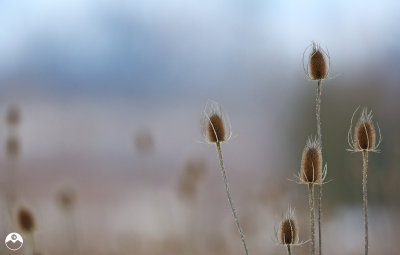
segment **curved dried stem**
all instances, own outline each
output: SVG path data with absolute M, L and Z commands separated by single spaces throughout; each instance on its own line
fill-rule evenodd
M 220 163 L 221 171 L 222 176 L 224 181 L 226 191 L 228 199 L 236 225 L 242 241 L 245 251 L 246 255 L 248 255 L 248 248 L 245 236 L 244 235 L 240 222 L 237 215 L 236 209 L 234 205 L 233 200 L 230 193 L 230 187 L 227 179 L 226 172 L 224 167 L 222 151 L 220 142 L 217 142 L 216 145 Z

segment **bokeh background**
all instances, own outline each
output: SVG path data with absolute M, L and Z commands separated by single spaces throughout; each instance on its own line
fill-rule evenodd
M 200 115 L 208 99 L 217 100 L 230 117 L 233 136 L 223 149 L 233 195 L 252 254 L 282 254 L 286 251 L 274 242 L 274 228 L 289 205 L 295 207 L 301 230 L 300 239 L 309 240 L 307 194 L 306 186 L 289 181 L 299 169 L 301 154 L 307 138 L 316 133 L 314 116 L 316 84 L 305 79 L 302 62 L 303 52 L 313 39 L 329 50 L 331 61 L 331 78 L 323 83 L 322 114 L 323 156 L 328 165 L 329 184 L 325 185 L 323 207 L 323 248 L 326 254 L 359 254 L 363 252 L 363 225 L 361 195 L 361 155 L 347 152 L 347 133 L 353 111 L 360 105 L 371 108 L 384 136 L 380 154 L 371 154 L 369 173 L 370 253 L 393 255 L 398 253 L 400 197 L 400 134 L 400 71 L 400 3 L 396 1 L 331 1 L 153 0 L 143 1 L 105 0 L 69 0 L 45 1 L 0 1 L 0 129 L 1 237 L 19 229 L 9 205 L 10 182 L 15 181 L 16 205 L 29 208 L 36 220 L 35 243 L 42 254 L 244 254 L 235 228 L 219 171 L 215 148 L 202 142 L 199 123 Z M 18 109 L 22 118 L 18 126 L 10 128 L 5 119 L 10 109 Z M 14 158 L 5 147 L 10 136 L 18 137 L 20 150 Z M 294 250 L 295 254 L 309 254 L 309 244 Z M 1 245 L 0 254 L 10 254 Z M 19 254 L 27 254 L 27 243 Z

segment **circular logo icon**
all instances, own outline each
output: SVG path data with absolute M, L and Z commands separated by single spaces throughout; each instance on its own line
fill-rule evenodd
M 15 251 L 21 248 L 23 244 L 23 239 L 21 235 L 17 233 L 13 232 L 15 233 L 12 233 L 8 234 L 5 240 L 5 244 L 9 250 Z

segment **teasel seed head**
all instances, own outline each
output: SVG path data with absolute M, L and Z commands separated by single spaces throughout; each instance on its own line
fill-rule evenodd
M 19 140 L 16 136 L 12 135 L 11 135 L 7 138 L 6 145 L 6 152 L 8 157 L 13 158 L 18 157 L 18 156 L 20 152 L 20 144 Z
M 354 131 L 354 137 L 351 136 L 352 122 L 354 116 L 358 109 L 353 113 L 353 114 L 349 131 L 348 136 L 348 141 L 351 148 L 349 150 L 354 152 L 363 151 L 379 152 L 378 148 L 382 140 L 382 137 L 380 132 L 379 125 L 377 125 L 378 129 L 379 136 L 379 140 L 377 142 L 377 133 L 374 125 L 372 119 L 373 116 L 371 111 L 368 112 L 367 108 L 364 108 L 361 113 L 360 117 L 355 126 Z
M 375 146 L 376 134 L 374 126 L 372 122 L 372 112 L 368 113 L 366 109 L 364 109 L 361 114 L 360 118 L 355 127 L 354 141 L 354 145 L 355 147 L 360 149 L 361 150 L 374 150 Z
M 231 129 L 229 119 L 223 112 L 221 108 L 221 105 L 213 101 L 209 101 L 206 106 L 202 115 L 201 122 L 201 126 L 202 134 L 206 142 L 211 143 L 217 143 L 224 142 L 229 140 L 231 136 Z
M 279 228 L 276 232 L 276 235 L 278 243 L 282 245 L 299 245 L 299 229 L 297 221 L 294 210 L 290 207 L 289 207 L 287 211 L 285 216 L 282 219 L 280 223 Z
M 302 154 L 301 167 L 299 178 L 301 183 L 308 184 L 320 184 L 323 178 L 322 165 L 322 156 L 320 143 L 318 142 L 317 138 L 309 138 L 304 149 Z
M 27 209 L 22 207 L 22 208 L 19 209 L 17 213 L 17 220 L 21 230 L 24 232 L 28 233 L 32 233 L 35 229 L 35 223 L 34 218 L 31 212 Z
M 307 69 L 305 70 L 307 75 L 310 80 L 323 80 L 328 78 L 329 74 L 330 65 L 329 60 L 329 54 L 322 49 L 316 42 L 312 42 L 312 44 L 308 47 L 307 48 L 305 52 L 306 52 L 308 48 L 312 47 L 311 51 L 308 58 Z
M 6 121 L 9 126 L 17 126 L 19 124 L 20 120 L 20 112 L 19 108 L 15 105 L 12 105 L 8 110 L 6 117 Z

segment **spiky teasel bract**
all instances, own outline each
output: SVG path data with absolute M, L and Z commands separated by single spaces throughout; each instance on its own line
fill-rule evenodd
M 303 54 L 303 64 L 304 70 L 308 79 L 313 80 L 319 81 L 324 80 L 329 78 L 330 68 L 330 57 L 328 51 L 323 50 L 318 43 L 313 41 L 311 45 L 307 47 Z M 311 51 L 308 55 L 308 61 L 306 65 L 304 62 L 304 56 L 311 47 Z
M 290 206 L 282 219 L 279 225 L 279 228 L 275 230 L 276 237 L 279 244 L 284 245 L 295 245 L 299 244 L 299 230 L 297 220 L 295 216 L 295 211 Z
M 360 117 L 355 126 L 354 131 L 354 136 L 351 135 L 352 131 L 352 125 L 354 116 L 358 110 L 358 107 L 353 114 L 351 120 L 351 122 L 348 134 L 348 142 L 350 147 L 349 151 L 356 152 L 368 151 L 369 152 L 379 152 L 379 146 L 382 140 L 382 137 L 380 131 L 379 125 L 377 123 L 379 138 L 377 142 L 377 133 L 374 125 L 372 119 L 373 116 L 371 111 L 368 112 L 367 108 L 364 108 L 361 113 Z
M 209 100 L 207 103 L 202 115 L 201 122 L 201 129 L 203 137 L 207 143 L 217 143 L 224 142 L 229 140 L 231 136 L 231 128 L 230 124 L 229 119 L 226 114 L 222 110 L 221 105 L 216 102 Z
M 287 211 L 285 215 L 283 216 L 278 229 L 275 228 L 275 232 L 276 240 L 278 244 L 286 246 L 288 253 L 291 254 L 291 247 L 294 246 L 299 246 L 304 244 L 306 242 L 300 242 L 299 239 L 299 228 L 296 216 L 295 215 L 295 210 L 293 209 L 289 206 Z
M 314 184 L 318 185 L 322 184 L 325 178 L 327 170 L 326 169 L 326 164 L 324 168 L 322 167 L 323 163 L 322 159 L 321 146 L 317 138 L 313 138 L 309 137 L 307 141 L 302 154 L 301 166 L 300 171 L 297 177 L 298 183 L 303 184 Z

